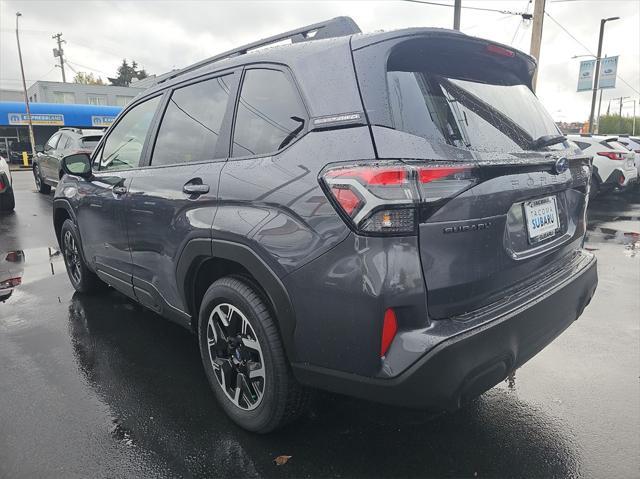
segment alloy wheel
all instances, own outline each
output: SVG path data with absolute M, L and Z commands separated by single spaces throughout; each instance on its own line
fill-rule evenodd
M 65 231 L 63 240 L 64 248 L 64 258 L 70 275 L 75 283 L 80 283 L 81 279 L 81 260 L 77 245 L 73 236 L 70 231 Z
M 266 376 L 262 349 L 255 331 L 244 314 L 237 307 L 227 303 L 220 303 L 212 311 L 207 324 L 206 336 L 209 356 L 217 382 L 229 400 L 237 407 L 243 410 L 253 410 L 260 404 L 264 396 Z

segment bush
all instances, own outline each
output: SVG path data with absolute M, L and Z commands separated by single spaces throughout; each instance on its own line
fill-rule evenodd
M 633 135 L 633 117 L 621 117 L 618 115 L 605 115 L 600 117 L 600 122 L 598 130 L 599 134 L 626 134 Z M 635 134 L 640 134 L 640 117 L 636 117 L 636 130 Z M 622 125 L 620 122 L 622 119 Z

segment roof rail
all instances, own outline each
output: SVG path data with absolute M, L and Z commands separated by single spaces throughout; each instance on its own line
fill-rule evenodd
M 340 16 L 328 20 L 278 34 L 264 39 L 253 42 L 206 59 L 184 68 L 158 81 L 157 84 L 162 83 L 181 75 L 218 61 L 248 53 L 250 51 L 289 39 L 294 43 L 312 40 L 337 37 L 360 33 L 360 29 L 352 18 L 344 16 Z

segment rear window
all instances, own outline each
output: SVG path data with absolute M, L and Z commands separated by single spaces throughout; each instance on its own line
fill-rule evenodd
M 81 137 L 80 141 L 82 148 L 87 149 L 91 149 L 91 150 L 95 149 L 99 142 L 102 137 L 103 136 L 90 136 L 88 137 Z
M 554 122 L 530 89 L 504 67 L 503 63 L 493 63 L 476 53 L 465 54 L 471 59 L 464 63 L 465 52 L 461 52 L 451 67 L 451 56 L 444 58 L 432 49 L 420 50 L 401 48 L 390 55 L 387 65 L 387 87 L 394 128 L 434 141 L 444 142 L 457 147 L 481 151 L 515 152 L 529 149 L 532 141 L 542 136 L 561 134 Z

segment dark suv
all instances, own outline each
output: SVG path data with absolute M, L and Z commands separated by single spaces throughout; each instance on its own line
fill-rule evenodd
M 91 153 L 99 142 L 104 132 L 101 130 L 84 130 L 77 128 L 61 128 L 49 138 L 42 151 L 39 151 L 33 161 L 32 167 L 37 190 L 44 194 L 48 194 L 52 186 L 56 186 L 63 174 L 61 162 L 63 157 L 74 153 L 83 152 Z
M 553 340 L 583 312 L 597 285 L 596 258 L 582 248 L 591 164 L 576 146 L 566 141 L 530 89 L 535 60 L 519 51 L 453 31 L 421 28 L 363 35 L 350 19 L 338 18 L 251 44 L 179 71 L 140 96 L 120 114 L 91 157 L 76 154 L 63 159 L 65 173 L 54 198 L 54 226 L 74 288 L 83 293 L 108 285 L 196 333 L 205 370 L 218 401 L 231 418 L 246 429 L 265 433 L 291 420 L 303 410 L 309 386 L 411 408 L 450 409 L 494 386 Z M 258 47 L 289 38 L 292 44 L 266 49 Z

